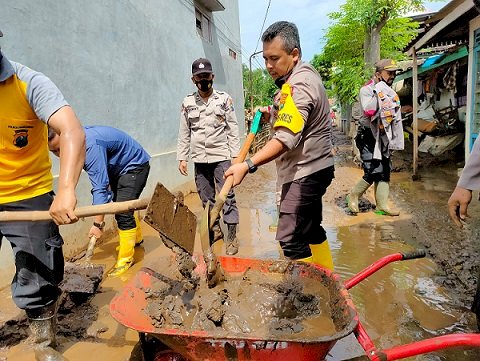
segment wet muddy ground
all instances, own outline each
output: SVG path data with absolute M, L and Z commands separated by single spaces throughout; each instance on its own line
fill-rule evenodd
M 375 203 L 372 191 L 368 191 L 362 201 L 362 212 L 357 216 L 349 215 L 345 208 L 344 197 L 363 173 L 352 160 L 349 149 L 349 139 L 339 133 L 335 133 L 337 149 L 335 179 L 324 197 L 324 223 L 332 250 L 336 272 L 344 281 L 381 257 L 393 253 L 423 248 L 427 250 L 427 258 L 391 264 L 349 290 L 361 321 L 377 347 L 387 348 L 444 334 L 477 331 L 474 316 L 469 310 L 474 292 L 479 257 L 480 203 L 474 200 L 470 208 L 471 219 L 462 231 L 454 227 L 447 217 L 446 203 L 457 181 L 457 168 L 462 166 L 454 152 L 436 159 L 424 155 L 420 157 L 420 180 L 413 182 L 409 170 L 410 156 L 408 152 L 398 152 L 393 160 L 396 171 L 392 176 L 391 203 L 402 211 L 400 217 L 386 217 L 377 215 L 372 212 Z M 136 264 L 122 278 L 102 280 L 99 292 L 83 306 L 74 307 L 72 312 L 59 313 L 59 331 L 60 351 L 70 361 L 90 359 L 93 353 L 100 359 L 127 361 L 138 339 L 136 332 L 121 325 L 110 317 L 108 306 L 111 300 L 124 285 L 143 265 L 156 269 L 160 258 L 172 253 L 163 245 L 157 232 L 144 225 L 145 244 L 135 252 Z M 275 195 L 275 171 L 273 166 L 267 164 L 251 175 L 236 190 L 241 222 L 238 235 L 241 247 L 238 256 L 265 259 L 279 259 L 281 255 L 274 233 L 268 230 L 276 216 Z M 0 335 L 0 360 L 33 360 L 25 347 L 28 331 L 25 318 L 19 317 L 4 320 L 11 306 L 8 290 L 2 290 L 2 308 Z M 439 352 L 410 359 L 418 361 L 463 360 L 469 361 L 480 360 L 480 350 L 459 349 Z M 341 360 L 359 355 L 358 343 L 352 336 L 338 342 L 327 358 L 328 361 Z M 109 239 L 98 243 L 92 262 L 113 266 L 117 239 Z M 196 193 L 186 197 L 185 202 L 197 216 L 201 217 L 201 207 Z M 217 254 L 224 254 L 223 243 L 219 242 L 215 247 Z

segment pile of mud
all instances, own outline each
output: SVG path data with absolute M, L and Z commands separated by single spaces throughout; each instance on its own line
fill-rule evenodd
M 150 318 L 154 327 L 158 330 L 178 329 L 184 332 L 207 331 L 211 337 L 257 337 L 265 339 L 286 337 L 291 340 L 317 339 L 321 337 L 334 335 L 343 329 L 349 321 L 344 315 L 346 309 L 339 306 L 342 302 L 335 287 L 335 283 L 321 271 L 311 267 L 309 277 L 298 270 L 307 266 L 291 262 L 276 262 L 274 271 L 265 272 L 258 269 L 247 269 L 243 272 L 225 273 L 226 280 L 220 283 L 214 288 L 208 288 L 205 278 L 194 273 L 192 278 L 187 279 L 179 276 L 174 262 L 166 261 L 161 270 L 157 268 L 149 288 L 142 289 L 148 304 L 143 310 Z M 310 277 L 317 271 L 316 277 Z

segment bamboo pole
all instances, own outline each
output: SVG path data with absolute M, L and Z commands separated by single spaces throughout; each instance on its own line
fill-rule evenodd
M 418 66 L 417 55 L 415 47 L 413 47 L 413 95 L 412 93 L 413 101 L 413 174 L 412 179 L 415 180 L 419 178 L 418 173 L 418 113 Z

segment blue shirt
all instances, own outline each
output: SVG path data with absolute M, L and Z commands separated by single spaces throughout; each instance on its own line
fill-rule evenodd
M 86 154 L 84 170 L 88 173 L 92 186 L 93 204 L 104 204 L 110 202 L 109 184 L 113 181 L 117 181 L 119 177 L 149 161 L 151 157 L 137 141 L 124 132 L 115 128 L 106 126 L 84 126 L 86 137 Z

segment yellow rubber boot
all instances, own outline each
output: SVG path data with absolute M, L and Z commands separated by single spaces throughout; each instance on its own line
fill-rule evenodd
M 135 245 L 136 235 L 136 228 L 128 230 L 118 230 L 120 242 L 119 250 L 118 254 L 117 261 L 114 268 L 109 272 L 108 276 L 114 277 L 122 274 L 128 270 L 133 264 L 134 249 Z
M 313 256 L 310 256 L 302 259 L 298 259 L 295 261 L 299 261 L 307 263 L 314 263 L 314 261 Z
M 310 244 L 310 248 L 312 253 L 313 261 L 316 264 L 333 271 L 334 269 L 333 259 L 331 253 L 328 241 L 326 239 L 323 243 L 319 244 Z
M 143 237 L 141 229 L 141 223 L 138 212 L 135 212 L 134 215 L 136 226 L 136 237 L 135 246 L 141 245 L 143 242 Z

